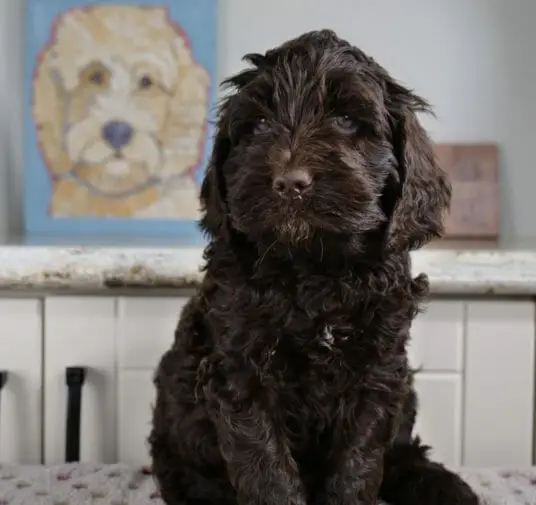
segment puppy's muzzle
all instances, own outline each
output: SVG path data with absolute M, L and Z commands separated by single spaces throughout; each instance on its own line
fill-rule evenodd
M 300 198 L 312 189 L 313 183 L 311 175 L 305 169 L 293 169 L 275 177 L 272 186 L 274 191 L 280 196 L 286 198 Z

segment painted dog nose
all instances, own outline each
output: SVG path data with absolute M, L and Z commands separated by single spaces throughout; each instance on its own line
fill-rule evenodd
M 133 133 L 132 127 L 127 123 L 123 121 L 109 121 L 102 127 L 102 136 L 113 148 L 118 150 L 127 145 L 128 145 L 131 140 Z

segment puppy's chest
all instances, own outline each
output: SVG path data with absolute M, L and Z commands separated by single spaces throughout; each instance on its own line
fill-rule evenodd
M 318 332 L 317 341 L 319 345 L 324 347 L 329 350 L 333 349 L 336 344 L 338 345 L 348 341 L 349 335 L 335 332 L 333 325 L 329 324 L 324 324 Z M 337 337 L 337 343 L 335 340 Z
M 363 334 L 363 330 L 347 324 L 345 326 L 326 322 L 315 325 L 308 331 L 289 335 L 289 339 L 294 345 L 312 353 L 316 351 L 329 355 L 336 354 L 340 351 L 350 351 L 355 350 L 357 342 Z M 281 350 L 285 350 L 283 345 Z M 277 348 L 273 353 L 277 352 Z
M 328 374 L 336 368 L 346 368 L 364 361 L 365 356 L 368 352 L 365 335 L 365 329 L 348 323 L 317 322 L 311 322 L 311 327 L 292 332 L 292 327 L 284 329 L 276 340 L 271 343 L 268 350 L 272 371 L 290 376 L 294 373 L 302 379 L 306 376 Z
M 359 384 L 366 371 L 366 362 L 371 359 L 361 343 L 364 339 L 364 331 L 358 328 L 325 323 L 317 326 L 308 333 L 286 334 L 271 348 L 266 370 L 267 385 L 271 385 L 276 392 L 281 406 L 290 419 L 286 420 L 298 430 L 302 423 L 318 423 L 318 416 L 320 412 L 329 417 L 338 404 L 340 397 L 353 391 L 352 397 L 358 394 Z

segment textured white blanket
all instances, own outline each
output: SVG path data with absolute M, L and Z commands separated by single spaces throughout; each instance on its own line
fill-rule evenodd
M 125 465 L 104 465 L 81 463 L 49 467 L 0 465 L 0 505 L 83 505 L 87 504 L 110 505 L 163 505 L 150 474 L 142 469 L 129 468 Z M 536 505 L 536 468 L 523 470 L 464 470 L 460 472 L 482 497 L 482 505 Z

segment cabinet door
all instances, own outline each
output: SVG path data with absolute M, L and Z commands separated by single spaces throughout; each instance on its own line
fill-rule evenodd
M 414 432 L 421 437 L 424 444 L 431 446 L 431 456 L 436 460 L 451 467 L 457 467 L 461 465 L 462 442 L 462 378 L 460 374 L 418 373 L 415 378 L 415 386 L 419 399 L 419 408 Z
M 36 299 L 0 299 L 0 369 L 8 371 L 8 380 L 2 392 L 0 411 L 0 461 L 14 463 L 37 464 L 41 462 L 42 392 L 41 385 L 42 363 L 42 308 L 41 301 Z
M 116 385 L 115 370 L 116 348 L 116 299 L 101 297 L 73 297 L 48 297 L 45 302 L 45 358 L 44 362 L 45 394 L 45 464 L 57 464 L 65 461 L 67 388 L 65 380 L 66 367 L 77 366 L 87 367 L 87 374 L 82 393 L 80 458 L 83 461 L 93 461 L 112 463 L 116 461 L 115 439 L 116 419 Z
M 411 328 L 411 338 L 408 350 L 411 366 L 424 371 L 441 372 L 461 372 L 463 364 L 464 316 L 464 301 L 452 300 L 432 300 L 428 305 L 425 312 L 418 315 Z
M 117 456 L 119 462 L 132 465 L 147 464 L 149 459 L 147 447 L 147 439 L 150 429 L 155 390 L 153 384 L 154 371 L 163 353 L 171 346 L 179 317 L 187 298 L 133 298 L 122 298 L 119 303 L 118 336 L 118 415 Z
M 530 301 L 478 301 L 468 303 L 466 358 L 464 436 L 464 466 L 491 467 L 495 466 L 526 467 L 532 464 L 534 413 L 534 358 L 535 316 L 534 303 Z

